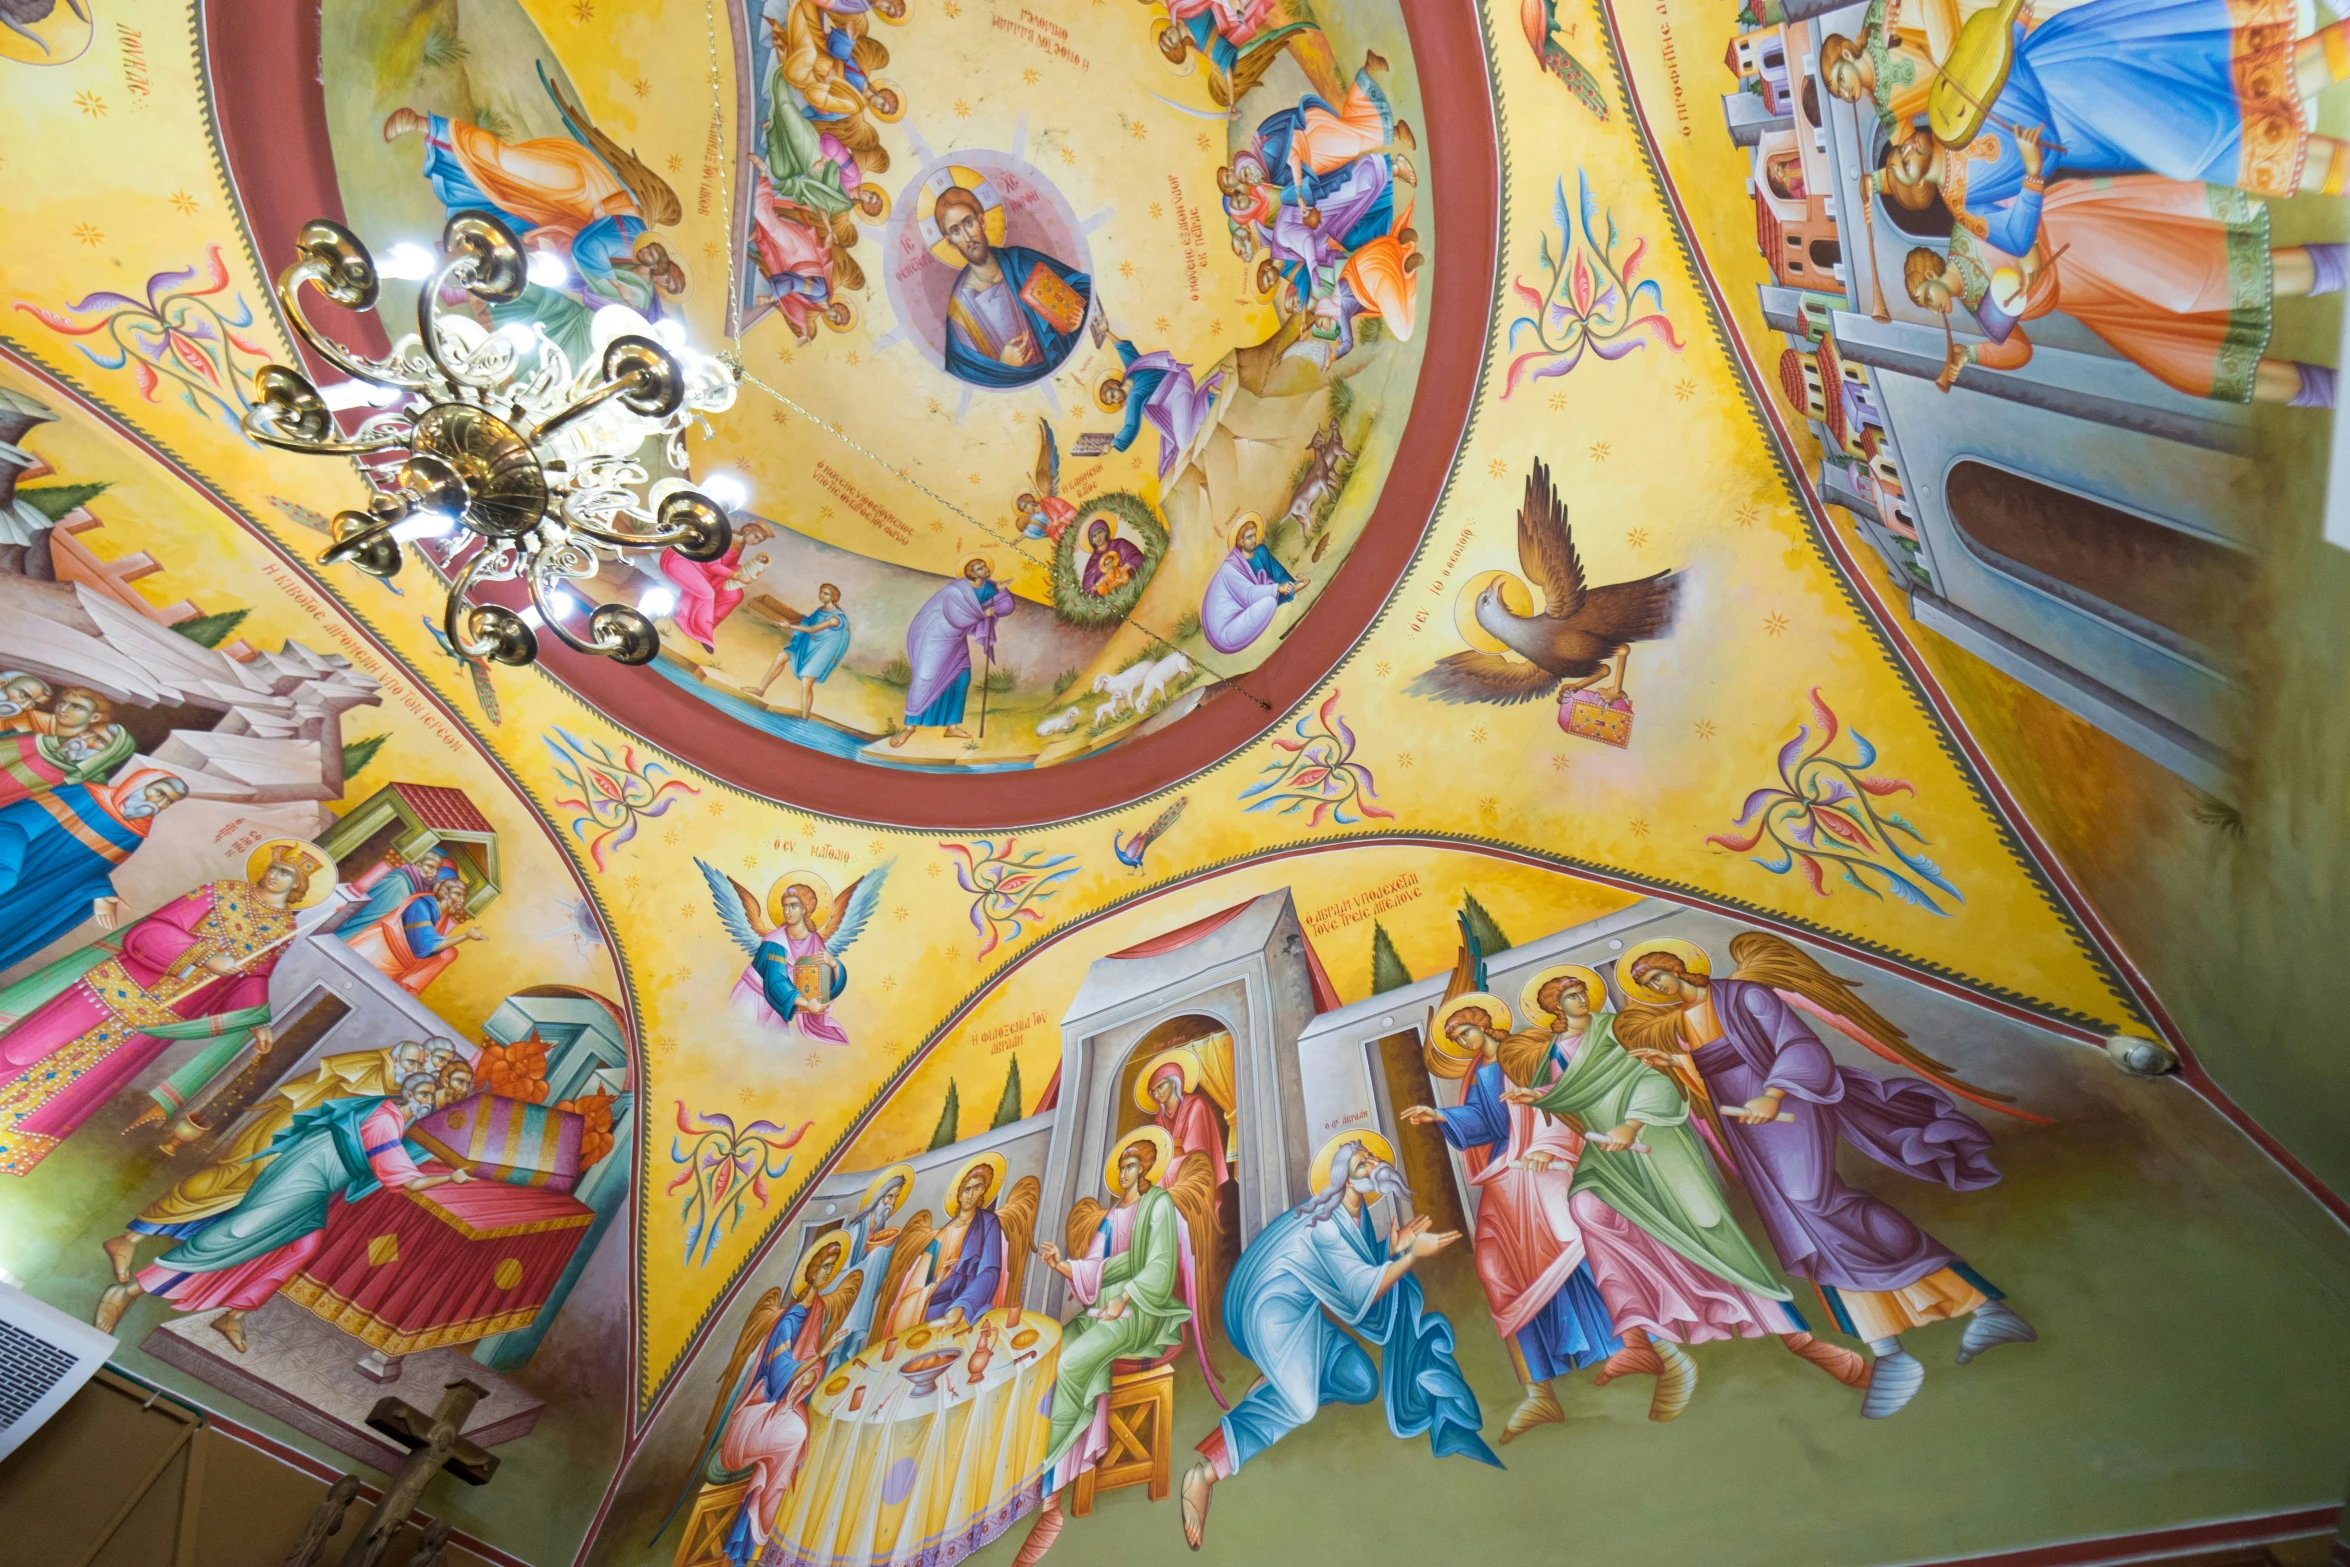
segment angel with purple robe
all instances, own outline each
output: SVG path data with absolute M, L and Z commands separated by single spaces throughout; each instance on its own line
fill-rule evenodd
M 1121 429 L 1107 441 L 1108 448 L 1124 453 L 1136 442 L 1146 424 L 1159 434 L 1158 475 L 1163 486 L 1206 426 L 1225 377 L 1220 368 L 1200 383 L 1189 365 L 1179 362 L 1165 349 L 1139 354 L 1131 343 L 1121 339 L 1117 343 L 1123 374 L 1106 378 L 1097 390 L 1097 401 L 1107 411 L 1125 410 Z M 1088 436 L 1088 443 L 1100 441 L 1100 436 Z
M 917 728 L 940 727 L 948 738 L 969 738 L 962 726 L 972 674 L 971 644 L 976 643 L 991 665 L 995 652 L 997 622 L 1017 608 L 1012 594 L 992 581 L 992 568 L 984 558 L 975 557 L 965 563 L 961 577 L 935 593 L 913 617 L 906 635 L 906 658 L 911 671 L 903 727 L 888 738 L 891 748 L 902 747 Z
M 1786 1273 L 1815 1284 L 1841 1330 L 1866 1341 L 1874 1357 L 1861 1415 L 1880 1419 L 1902 1409 L 1922 1384 L 1925 1369 L 1902 1344 L 1901 1333 L 1939 1320 L 1968 1319 L 1956 1358 L 1961 1365 L 1996 1345 L 2033 1341 L 2038 1334 L 1990 1282 L 1889 1203 L 1845 1183 L 1835 1167 L 1839 1140 L 1899 1173 L 1970 1192 L 1998 1182 L 1987 1131 L 1957 1108 L 1954 1094 L 2022 1119 L 2040 1120 L 2008 1106 L 2007 1097 L 1966 1084 L 1914 1047 L 1847 984 L 1783 938 L 1748 930 L 1731 941 L 1734 975 L 1713 979 L 1705 952 L 1687 942 L 1663 939 L 1639 943 L 1619 959 L 1619 973 L 1632 1004 L 1619 1017 L 1618 1032 L 1635 1055 L 1680 1080 L 1728 1150 Z M 1804 1015 L 1920 1075 L 1884 1078 L 1836 1063 Z

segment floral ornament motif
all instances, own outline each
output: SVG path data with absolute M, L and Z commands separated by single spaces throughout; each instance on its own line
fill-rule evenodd
M 1555 184 L 1552 220 L 1560 239 L 1560 254 L 1553 258 L 1547 232 L 1542 238 L 1539 261 L 1550 282 L 1539 292 L 1521 279 L 1513 279 L 1513 289 L 1533 313 L 1512 319 L 1506 343 L 1514 352 L 1522 329 L 1532 328 L 1538 347 L 1510 361 L 1502 394 L 1505 400 L 1521 383 L 1566 374 L 1581 362 L 1586 349 L 1607 360 L 1617 360 L 1648 344 L 1651 334 L 1677 353 L 1683 346 L 1665 316 L 1660 287 L 1654 279 L 1635 280 L 1647 243 L 1637 238 L 1620 267 L 1613 258 L 1619 235 L 1612 213 L 1604 215 L 1605 241 L 1595 231 L 1602 217 L 1585 172 L 1578 169 L 1579 214 L 1569 214 L 1561 180 Z
M 1834 867 L 1846 884 L 1880 898 L 1889 890 L 1895 897 L 1941 916 L 1949 914 L 1929 888 L 1963 903 L 1963 894 L 1916 848 L 1930 841 L 1899 813 L 1879 809 L 1872 801 L 1899 793 L 1917 794 L 1906 779 L 1866 775 L 1879 753 L 1858 731 L 1850 732 L 1855 754 L 1848 761 L 1825 754 L 1841 730 L 1836 716 L 1815 687 L 1809 697 L 1819 725 L 1816 742 L 1806 724 L 1777 752 L 1780 787 L 1758 789 L 1747 797 L 1735 824 L 1753 826 L 1745 836 L 1708 835 L 1707 843 L 1745 854 L 1767 840 L 1778 852 L 1776 858 L 1755 857 L 1753 862 L 1778 875 L 1799 867 L 1815 892 L 1827 897 L 1826 871 Z
M 1237 797 L 1244 802 L 1259 796 L 1245 809 L 1250 813 L 1277 807 L 1276 815 L 1288 815 L 1311 806 L 1309 826 L 1319 827 L 1327 818 L 1338 825 L 1358 825 L 1367 817 L 1395 820 L 1395 813 L 1377 805 L 1374 778 L 1369 766 L 1353 760 L 1356 742 L 1351 729 L 1336 711 L 1340 693 L 1335 687 L 1310 718 L 1301 717 L 1293 727 L 1294 739 L 1274 738 L 1273 749 L 1290 754 L 1268 762 L 1255 782 Z M 1362 814 L 1349 815 L 1350 806 Z
M 1074 855 L 1049 855 L 1033 850 L 1014 855 L 1015 838 L 1006 838 L 999 848 L 992 839 L 965 843 L 942 842 L 940 846 L 961 859 L 954 869 L 960 887 L 974 896 L 969 919 L 982 938 L 973 961 L 983 961 L 997 946 L 1020 939 L 1028 921 L 1044 919 L 1037 905 L 1053 896 L 1081 868 Z
M 657 762 L 639 760 L 633 747 L 626 747 L 618 758 L 600 741 L 584 741 L 557 726 L 545 742 L 557 758 L 556 775 L 577 797 L 554 800 L 556 808 L 584 813 L 571 820 L 570 829 L 587 846 L 597 871 L 605 870 L 605 851 L 633 840 L 642 822 L 662 815 L 682 796 L 700 793 Z
M 229 286 L 229 276 L 219 245 L 213 245 L 203 265 L 156 273 L 146 281 L 144 301 L 116 292 L 95 292 L 58 312 L 18 301 L 17 307 L 63 335 L 87 338 L 102 334 L 115 350 L 109 357 L 85 343 L 77 346 L 91 361 L 107 371 L 130 367 L 142 396 L 154 403 L 165 380 L 174 384 L 190 407 L 209 419 L 216 407 L 229 424 L 237 425 L 251 404 L 247 392 L 253 370 L 239 365 L 240 353 L 266 362 L 270 351 L 241 333 L 254 324 L 253 311 L 241 295 L 229 296 L 234 309 L 225 309 L 217 297 Z
M 810 1120 L 791 1133 L 763 1119 L 739 1128 L 726 1113 L 696 1114 L 687 1112 L 681 1100 L 675 1102 L 678 1129 L 691 1143 L 672 1137 L 672 1162 L 685 1168 L 665 1189 L 670 1194 L 690 1186 L 680 1214 L 686 1226 L 685 1260 L 691 1265 L 706 1265 L 728 1226 L 739 1223 L 748 1199 L 765 1209 L 769 1200 L 769 1183 L 787 1174 L 793 1157 L 790 1153 L 813 1124 Z

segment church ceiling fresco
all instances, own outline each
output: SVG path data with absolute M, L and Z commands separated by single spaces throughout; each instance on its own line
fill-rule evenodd
M 2121 2 L 2046 9 L 2018 55 L 2068 116 L 2033 174 L 2007 98 L 1947 156 L 1891 82 L 1965 20 L 1806 6 L 911 0 L 417 0 L 322 7 L 0 2 L 0 169 L 18 235 L 0 279 L 0 1214 L 0 1264 L 121 1336 L 122 1361 L 325 1465 L 387 1462 L 361 1417 L 387 1384 L 484 1378 L 497 1481 L 435 1502 L 495 1560 L 782 1566 L 1121 1549 L 1362 1556 L 1317 1465 L 1353 1465 L 1388 1498 L 1447 1486 L 1509 1546 L 1556 1538 L 1543 1506 L 1577 1475 L 1631 1495 L 1657 1459 L 1722 1476 L 1720 1506 L 1584 1521 L 1595 1551 L 1687 1528 L 1689 1553 L 1769 1560 L 1738 1528 L 1788 1495 L 1915 1496 L 1928 1468 L 2021 1496 L 2050 1462 L 2135 1452 L 2112 1486 L 1949 1522 L 1948 1555 L 2327 1502 L 2340 1367 L 2217 1372 L 2195 1325 L 2235 1312 L 2267 1343 L 2329 1342 L 2350 1299 L 2336 1085 L 2312 1055 L 2333 995 L 2296 956 L 2338 935 L 2339 697 L 2320 678 L 2341 551 L 2317 540 L 2343 216 L 2328 175 L 2332 102 L 2308 17 L 2156 29 L 2199 69 L 2269 48 L 2297 74 L 2238 115 L 2239 169 L 2091 163 L 2138 146 L 2118 109 L 2068 100 L 2058 50 Z M 334 214 L 391 265 L 467 207 L 504 212 L 535 252 L 531 287 L 481 325 L 568 355 L 629 324 L 740 365 L 742 385 L 685 440 L 689 476 L 735 507 L 735 550 L 714 564 L 640 551 L 594 587 L 663 617 L 654 665 L 469 660 L 442 638 L 436 556 L 387 580 L 315 561 L 358 481 L 243 438 L 256 368 L 305 362 L 269 289 L 302 219 Z M 1268 1303 L 1409 1259 L 1363 1299 L 1326 1293 L 1384 1365 Z M 1916 1556 L 1915 1516 L 1888 1501 L 1832 1526 L 1837 1560 Z M 1800 1135 L 1874 1239 L 1804 1240 Z M 2234 293 L 2165 303 L 2154 209 Z M 1996 161 L 2047 214 L 2040 245 L 1968 159 Z M 1396 1549 L 1446 1549 L 1445 1526 L 1393 1506 Z M 355 343 L 413 308 L 398 280 Z M 1548 1236 L 1505 1256 L 1506 1213 Z

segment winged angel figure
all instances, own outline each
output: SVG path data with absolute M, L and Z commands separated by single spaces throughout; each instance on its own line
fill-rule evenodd
M 722 925 L 751 958 L 732 991 L 734 1004 L 773 1029 L 794 1028 L 809 1040 L 836 1046 L 849 1046 L 851 1039 L 828 1010 L 848 982 L 842 955 L 858 939 L 872 915 L 894 859 L 854 881 L 835 898 L 824 878 L 808 870 L 792 870 L 772 883 L 765 904 L 725 873 L 697 858 Z
M 894 1337 L 941 1319 L 958 1328 L 976 1321 L 992 1307 L 1019 1303 L 1030 1256 L 1041 1197 L 1041 1182 L 1032 1174 L 1005 1184 L 1006 1160 L 999 1151 L 977 1155 L 958 1169 L 947 1192 L 946 1221 L 934 1225 L 930 1209 L 917 1210 L 903 1225 L 882 1280 L 873 1338 Z

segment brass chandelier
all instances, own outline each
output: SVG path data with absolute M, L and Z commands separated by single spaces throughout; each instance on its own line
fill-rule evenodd
M 579 368 L 537 323 L 490 330 L 441 299 L 453 287 L 488 307 L 515 302 L 532 279 L 530 261 L 511 229 L 493 214 L 467 210 L 449 216 L 437 260 L 422 268 L 416 328 L 379 361 L 343 348 L 306 320 L 299 295 L 310 283 L 338 306 L 369 312 L 379 297 L 379 269 L 360 239 L 338 223 L 314 219 L 298 233 L 299 256 L 275 282 L 279 304 L 305 342 L 326 362 L 375 389 L 380 408 L 345 437 L 317 387 L 298 370 L 272 363 L 255 374 L 256 401 L 242 425 L 255 441 L 290 452 L 354 457 L 371 490 L 364 509 L 337 513 L 320 564 L 349 563 L 387 580 L 402 568 L 404 544 L 465 531 L 441 562 L 448 579 L 443 631 L 458 653 L 523 666 L 537 659 L 539 625 L 575 650 L 638 666 L 656 656 L 660 638 L 650 618 L 634 605 L 603 602 L 587 612 L 585 637 L 564 623 L 581 605 L 565 583 L 590 579 L 625 550 L 674 549 L 691 561 L 715 561 L 729 550 L 733 531 L 725 508 L 677 478 L 653 479 L 639 456 L 648 440 L 662 439 L 669 468 L 686 472 L 684 430 L 697 415 L 726 409 L 735 395 L 735 369 L 723 360 L 670 352 L 625 306 L 608 306 L 594 316 L 595 361 Z M 527 583 L 531 613 L 474 598 L 477 585 L 519 579 Z M 523 353 L 534 348 L 536 364 L 525 374 Z

